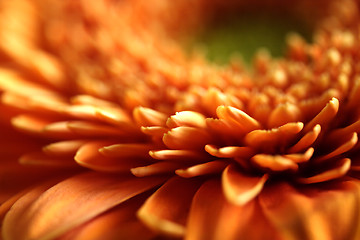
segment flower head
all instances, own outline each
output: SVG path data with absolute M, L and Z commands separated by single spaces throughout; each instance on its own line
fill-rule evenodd
M 360 94 L 358 37 L 359 7 L 357 1 L 347 0 L 340 4 L 335 1 L 324 1 L 326 8 L 310 1 L 295 1 L 294 7 L 281 0 L 265 2 L 304 18 L 310 6 L 317 11 L 314 43 L 308 43 L 297 34 L 288 35 L 287 57 L 273 60 L 266 51 L 259 51 L 254 60 L 252 72 L 233 59 L 225 68 L 210 64 L 200 55 L 186 56 L 179 43 L 181 37 L 216 19 L 216 9 L 246 11 L 260 6 L 257 0 L 253 3 L 195 1 L 190 4 L 186 1 L 97 1 L 90 4 L 86 1 L 13 0 L 1 2 L 0 53 L 1 128 L 0 211 L 3 239 L 151 239 L 155 237 L 196 239 L 358 239 L 360 234 L 359 143 L 360 124 L 358 103 Z

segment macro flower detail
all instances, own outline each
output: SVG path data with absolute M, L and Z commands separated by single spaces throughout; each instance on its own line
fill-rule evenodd
M 0 2 L 1 15 L 0 40 L 0 203 L 1 236 L 3 240 L 44 239 L 255 239 L 356 239 L 360 238 L 359 121 L 360 80 L 359 75 L 359 4 L 355 1 L 295 1 L 291 4 L 281 0 L 245 2 L 229 1 L 166 1 L 76 1 L 13 0 Z M 275 59 L 264 49 L 256 53 L 250 70 L 237 59 L 231 59 L 226 67 L 209 63 L 200 52 L 186 54 L 181 39 L 222 18 L 222 12 L 241 14 L 261 7 L 263 3 L 267 10 L 305 18 L 314 10 L 313 42 L 309 43 L 296 33 L 288 35 L 285 57 Z

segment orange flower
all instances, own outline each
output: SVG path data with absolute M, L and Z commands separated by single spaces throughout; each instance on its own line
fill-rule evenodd
M 360 99 L 359 4 L 354 0 L 317 2 L 296 0 L 290 7 L 287 1 L 277 0 L 260 3 L 278 10 L 283 8 L 301 17 L 307 16 L 308 9 L 318 12 L 314 43 L 310 44 L 295 34 L 289 37 L 286 58 L 275 60 L 262 51 L 254 58 L 253 72 L 248 72 L 234 60 L 226 67 L 210 65 L 200 56 L 186 57 L 178 41 L 184 34 L 193 32 L 212 17 L 218 9 L 245 11 L 260 7 L 259 3 L 209 1 L 157 0 L 112 1 L 34 0 L 0 1 L 0 89 L 1 93 L 0 118 L 0 203 L 2 239 L 169 239 L 360 239 L 360 212 L 359 151 L 360 113 L 358 105 Z

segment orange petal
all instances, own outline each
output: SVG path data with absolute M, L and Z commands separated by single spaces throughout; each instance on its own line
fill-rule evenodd
M 299 102 L 299 108 L 301 109 L 304 116 L 306 118 L 305 121 L 310 121 L 314 118 L 312 117 L 317 115 L 324 110 L 324 106 L 328 106 L 330 101 L 335 97 L 340 97 L 340 95 L 339 91 L 333 88 L 331 88 L 327 90 L 322 94 L 320 96 L 316 96 L 312 98 L 310 98 L 305 101 L 303 101 Z M 330 105 L 327 111 L 332 112 Z M 326 127 L 320 123 L 319 123 L 322 127 L 322 128 Z M 313 126 L 317 125 L 313 121 L 314 125 Z M 310 126 L 307 130 L 311 129 L 311 127 Z M 335 110 L 337 109 L 332 109 Z M 327 122 L 326 120 L 325 123 Z
M 154 127 L 141 127 L 141 131 L 146 134 L 154 137 L 161 138 L 162 138 L 165 133 L 169 131 L 169 129 L 164 127 L 156 126 L 152 126 Z
M 96 113 L 98 108 L 95 107 L 91 105 L 71 105 L 73 106 L 69 106 L 63 109 L 63 112 L 67 114 L 71 117 L 80 119 L 91 120 L 97 120 Z
M 34 134 L 42 134 L 43 131 L 46 126 L 52 122 L 51 120 L 44 118 L 40 118 L 35 116 L 29 115 L 27 115 L 23 114 L 25 115 L 20 115 L 12 119 L 11 122 L 13 126 L 22 131 L 23 131 Z
M 48 189 L 57 183 L 63 180 L 68 176 L 71 174 L 69 173 L 68 175 L 64 174 L 65 175 L 58 174 L 58 176 L 54 177 L 49 177 L 44 181 L 42 181 L 38 183 L 34 182 L 36 184 L 32 184 L 32 186 L 19 191 L 10 198 L 5 202 L 1 202 L 0 207 L 0 221 L 2 222 L 6 214 L 17 200 L 26 195 L 31 195 L 33 196 L 29 198 L 35 199 L 36 198 Z M 4 190 L 4 188 L 1 189 Z
M 303 129 L 303 123 L 298 122 L 296 123 L 288 123 L 280 127 L 269 130 L 256 130 L 252 131 L 245 136 L 245 140 L 246 144 L 252 147 L 256 148 L 273 150 L 273 148 L 288 144 L 288 142 L 297 136 L 299 132 Z
M 348 138 L 346 142 L 341 145 L 331 152 L 327 154 L 317 158 L 313 161 L 315 161 L 318 163 L 323 162 L 327 160 L 337 156 L 350 150 L 355 146 L 358 141 L 358 138 L 357 133 L 352 133 L 354 134 L 351 134 L 350 138 Z
M 268 120 L 268 127 L 271 128 L 280 127 L 280 126 L 290 122 L 297 122 L 302 120 L 301 117 L 301 113 L 297 105 L 286 102 L 288 103 L 278 105 L 271 113 Z
M 8 69 L 2 68 L 0 68 L 0 89 L 15 93 L 15 94 L 29 96 L 44 96 L 48 95 L 51 96 L 56 96 L 57 94 L 48 89 L 47 89 L 42 86 L 29 81 L 27 81 L 20 76 L 14 71 Z
M 210 134 L 206 131 L 202 129 L 191 127 L 181 126 L 183 127 L 179 127 L 172 129 L 167 133 L 163 136 L 163 141 L 166 146 L 172 149 L 203 149 L 205 145 L 212 142 L 213 140 Z
M 190 178 L 203 175 L 214 174 L 222 172 L 226 166 L 228 166 L 229 163 L 223 160 L 216 160 L 208 162 L 201 164 L 196 165 L 183 169 L 179 169 L 174 172 L 181 177 Z
M 131 171 L 132 174 L 138 177 L 142 177 L 154 175 L 165 174 L 170 174 L 174 173 L 175 170 L 184 166 L 184 164 L 176 162 L 169 162 L 165 161 L 167 162 L 158 162 L 150 165 L 132 168 Z
M 192 198 L 202 182 L 192 179 L 190 180 L 177 177 L 174 177 L 168 181 L 151 196 L 146 201 L 144 205 L 138 210 L 138 217 L 149 227 L 156 232 L 160 232 L 166 235 L 176 237 L 182 237 L 186 230 L 185 225 Z
M 206 91 L 202 98 L 203 105 L 205 106 L 207 111 L 213 116 L 218 113 L 217 112 L 217 107 L 223 105 L 229 106 L 242 107 L 242 105 L 241 101 L 237 98 L 233 96 L 229 93 L 223 93 L 220 89 L 213 87 L 209 87 L 211 88 L 206 89 Z
M 249 110 L 258 121 L 265 123 L 267 122 L 271 113 L 273 109 L 271 106 L 270 99 L 265 93 L 258 92 L 257 94 L 252 94 L 251 98 L 249 100 L 248 108 Z
M 256 197 L 262 191 L 263 187 L 269 176 L 265 173 L 262 177 L 252 176 L 246 175 L 242 173 L 232 165 L 230 165 L 223 171 L 222 178 L 222 186 L 224 194 L 228 201 L 235 205 L 245 205 Z
M 124 144 L 116 144 L 108 146 L 102 147 L 104 148 L 99 149 L 100 153 L 104 155 L 104 156 L 113 157 L 135 157 L 148 158 L 150 154 L 148 154 L 150 150 L 156 148 L 156 146 L 151 144 L 130 143 L 126 143 Z
M 76 96 L 71 98 L 71 103 L 79 105 L 84 105 L 100 107 L 118 107 L 117 105 L 112 102 L 107 101 L 99 98 L 96 98 L 90 95 L 78 95 Z
M 141 107 L 137 107 L 139 108 L 135 108 L 133 112 L 133 116 L 138 125 L 147 127 L 150 126 L 165 126 L 166 121 L 168 117 L 166 114 L 153 110 L 149 108 Z
M 60 122 L 56 122 L 46 125 L 44 129 L 44 134 L 47 134 L 45 135 L 57 138 L 64 138 L 66 139 L 71 138 L 75 138 L 79 137 L 77 134 L 68 127 L 68 123 L 67 121 L 64 121 Z
M 213 131 L 219 134 L 230 136 L 236 135 L 237 136 L 245 134 L 247 131 L 237 129 L 239 128 L 234 128 L 227 120 L 223 119 L 219 119 L 207 118 L 206 121 L 208 127 Z
M 149 177 L 145 179 L 137 178 L 129 176 L 108 175 L 92 172 L 79 175 L 68 179 L 56 185 L 44 193 L 39 197 L 31 198 L 27 196 L 20 198 L 6 215 L 3 224 L 3 235 L 5 239 L 53 239 L 108 210 L 125 201 L 162 183 L 165 178 L 157 177 Z M 20 227 L 23 231 L 17 231 Z
M 323 182 L 339 178 L 345 176 L 348 171 L 350 170 L 351 164 L 351 160 L 347 158 L 343 158 L 335 163 L 335 166 L 330 166 L 330 169 L 317 174 L 311 177 L 303 178 L 298 178 L 297 180 L 299 183 L 308 184 Z
M 59 116 L 61 113 L 61 109 L 66 106 L 66 103 L 61 99 L 57 97 L 53 96 L 29 96 L 31 97 L 18 95 L 10 92 L 5 92 L 1 97 L 1 101 L 5 104 L 18 109 L 25 110 L 29 110 L 33 112 L 40 113 L 46 115 L 55 115 Z
M 294 153 L 302 151 L 311 146 L 317 139 L 321 131 L 321 127 L 318 123 L 311 131 L 306 133 L 297 143 L 288 149 L 289 154 L 290 153 Z
M 202 162 L 206 160 L 209 160 L 209 156 L 198 151 L 190 150 L 151 150 L 153 151 L 149 151 L 150 156 L 155 159 L 160 160 L 178 161 L 182 161 L 189 162 L 189 161 Z
M 217 114 L 220 119 L 225 119 L 237 124 L 238 126 L 248 132 L 256 129 L 260 128 L 260 123 L 256 120 L 248 115 L 244 112 L 236 108 L 229 106 L 219 106 L 216 111 Z
M 51 156 L 74 156 L 78 149 L 88 141 L 85 140 L 70 140 L 66 141 L 63 141 L 57 142 L 47 145 L 44 147 L 43 148 L 44 153 Z
M 292 160 L 296 163 L 301 163 L 309 161 L 311 157 L 312 157 L 314 152 L 314 148 L 309 148 L 306 152 L 302 153 L 297 153 L 282 155 L 285 157 Z
M 61 240 L 99 240 L 103 239 L 110 240 L 132 240 L 136 239 L 149 240 L 156 238 L 155 233 L 150 230 L 141 222 L 136 217 L 136 212 L 141 206 L 144 200 L 142 196 L 133 198 L 106 212 L 84 224 L 71 230 L 59 238 L 56 239 Z
M 99 171 L 112 172 L 128 172 L 131 168 L 141 166 L 149 163 L 141 159 L 135 158 L 137 159 L 129 158 L 117 158 L 105 157 L 104 155 L 100 154 L 99 149 L 109 145 L 113 144 L 113 142 L 99 141 L 94 141 L 86 144 L 81 147 L 77 152 L 74 158 L 77 163 L 82 166 L 95 170 Z
M 359 120 L 344 128 L 336 129 L 329 133 L 329 134 L 326 139 L 326 141 L 331 142 L 337 142 L 342 140 L 351 134 L 355 132 L 358 133 L 360 133 L 360 120 Z
M 169 128 L 173 128 L 181 126 L 186 126 L 203 128 L 206 127 L 206 123 L 205 116 L 199 113 L 191 111 L 181 111 L 183 112 L 178 112 L 174 115 L 173 115 L 167 120 L 166 124 Z
M 312 129 L 318 124 L 322 126 L 324 126 L 330 122 L 333 117 L 337 114 L 339 107 L 339 103 L 338 99 L 334 98 L 332 98 L 329 102 L 322 110 L 322 111 L 309 122 L 308 122 L 304 128 L 304 132 L 308 132 Z
M 68 128 L 75 133 L 84 136 L 106 136 L 104 137 L 113 136 L 128 136 L 129 138 L 133 138 L 136 136 L 132 136 L 132 135 L 125 132 L 118 128 L 112 126 L 101 124 L 91 122 L 83 121 L 68 121 L 67 124 Z
M 263 215 L 257 200 L 256 199 L 243 206 L 239 206 L 233 205 L 226 200 L 222 193 L 220 181 L 214 180 L 213 181 L 209 181 L 202 185 L 194 197 L 190 211 L 190 214 L 188 219 L 186 235 L 185 239 L 190 240 L 194 239 L 199 240 L 237 239 L 249 239 L 253 240 L 274 239 L 279 239 L 279 238 L 272 227 L 267 221 Z
M 223 147 L 219 148 L 213 145 L 208 144 L 205 147 L 206 152 L 216 157 L 223 158 L 233 158 L 237 157 L 244 158 L 249 158 L 254 155 L 255 151 L 251 148 L 249 147 L 245 147 L 231 146 Z
M 101 108 L 96 110 L 96 117 L 101 121 L 103 121 L 122 128 L 125 131 L 130 131 L 135 133 L 135 132 L 139 131 L 138 127 L 134 125 L 131 121 L 132 121 L 126 112 L 119 108 Z
M 277 171 L 287 171 L 285 170 L 297 171 L 298 169 L 298 165 L 292 160 L 283 156 L 279 155 L 258 154 L 251 158 L 252 162 L 262 168 L 271 170 L 276 172 Z
M 349 182 L 342 183 L 334 183 L 314 188 L 302 188 L 295 190 L 295 188 L 286 183 L 278 183 L 266 188 L 259 196 L 263 211 L 281 236 L 282 239 L 358 239 L 360 235 L 359 227 L 360 221 L 359 211 L 353 211 L 360 208 L 359 201 L 360 197 L 359 186 L 355 187 L 353 183 Z

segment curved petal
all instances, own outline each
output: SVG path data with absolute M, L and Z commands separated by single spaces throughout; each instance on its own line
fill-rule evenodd
M 169 117 L 167 115 L 158 111 L 153 110 L 153 109 L 142 107 L 138 107 L 133 110 L 133 116 L 136 122 L 139 126 L 165 126 L 166 121 Z
M 86 143 L 88 142 L 85 140 L 69 140 L 67 141 L 61 141 L 49 144 L 42 148 L 43 152 L 50 156 L 74 156 L 78 149 Z
M 71 98 L 71 102 L 72 104 L 81 105 L 89 105 L 99 107 L 111 107 L 115 108 L 119 106 L 118 105 L 112 102 L 99 98 L 89 95 L 77 95 Z
M 303 128 L 303 122 L 297 122 L 295 123 L 288 123 L 277 128 L 274 128 L 270 130 L 263 130 L 265 129 L 250 131 L 245 137 L 245 143 L 249 146 L 257 149 L 261 149 L 272 150 L 280 145 L 286 145 L 290 141 L 296 138 L 299 133 Z
M 163 139 L 164 144 L 171 149 L 203 149 L 205 145 L 212 142 L 213 140 L 212 136 L 205 130 L 201 128 L 198 128 L 183 126 L 179 127 L 177 127 L 172 129 L 168 132 L 164 134 Z
M 133 239 L 149 240 L 154 239 L 155 233 L 150 230 L 141 222 L 136 217 L 136 212 L 144 201 L 144 196 L 133 198 L 108 211 L 78 227 L 68 232 L 59 238 L 57 240 L 104 240 L 102 239 L 111 240 L 135 240 Z
M 163 126 L 159 126 L 143 127 L 143 126 L 140 128 L 143 133 L 147 135 L 152 136 L 154 138 L 162 138 L 164 134 L 168 132 L 168 128 L 162 127 Z
M 318 124 L 314 126 L 314 128 L 310 131 L 308 132 L 302 137 L 300 139 L 297 143 L 288 149 L 288 152 L 291 153 L 295 153 L 300 152 L 308 148 L 317 140 L 319 135 L 321 131 L 321 126 Z
M 249 239 L 253 240 L 274 239 L 274 240 L 279 239 L 277 234 L 262 213 L 257 199 L 254 200 L 243 206 L 237 206 L 233 205 L 226 200 L 222 193 L 220 180 L 211 180 L 202 185 L 194 197 L 191 208 L 187 226 L 186 239 L 189 240 L 208 240 L 229 239 L 233 240 L 238 239 Z
M 314 175 L 310 177 L 304 177 L 296 179 L 296 181 L 303 184 L 307 184 L 318 183 L 333 180 L 345 176 L 348 171 L 350 170 L 351 166 L 351 160 L 348 158 L 343 158 L 333 163 L 329 164 L 328 169 Z
M 231 146 L 221 147 L 219 148 L 213 145 L 207 144 L 205 147 L 205 151 L 212 155 L 213 156 L 221 158 L 232 158 L 237 157 L 244 158 L 248 158 L 252 157 L 255 153 L 254 149 L 247 147 Z
M 156 148 L 156 144 L 142 143 L 124 143 L 122 144 L 115 144 L 107 146 L 104 147 L 99 149 L 100 153 L 104 155 L 104 156 L 113 157 L 123 157 L 121 158 L 128 157 L 135 157 L 146 158 L 150 158 L 149 154 L 148 154 L 150 150 Z
M 355 132 L 357 133 L 360 132 L 360 120 L 357 121 L 343 128 L 336 129 L 329 133 L 327 137 L 326 141 L 331 142 L 342 140 L 343 140 L 344 136 L 346 137 L 350 135 Z
M 109 142 L 103 141 L 94 141 L 85 144 L 78 150 L 75 156 L 75 161 L 80 165 L 97 171 L 112 172 L 129 172 L 131 168 L 137 167 L 149 164 L 149 162 L 143 159 L 135 158 L 115 158 L 103 156 L 98 150 L 113 143 Z
M 322 126 L 327 125 L 327 123 L 329 123 L 332 118 L 334 118 L 338 111 L 339 107 L 339 101 L 337 98 L 333 97 L 321 111 L 319 114 L 314 117 L 311 121 L 306 124 L 304 128 L 304 132 L 308 132 L 312 129 L 318 124 Z
M 206 121 L 205 116 L 197 112 L 189 111 L 181 111 L 183 112 L 178 112 L 174 115 L 173 115 L 167 120 L 166 124 L 169 128 L 173 128 L 181 126 L 186 126 L 204 128 L 206 127 Z
M 208 162 L 191 166 L 187 168 L 181 169 L 176 170 L 175 173 L 180 176 L 186 178 L 190 178 L 198 176 L 212 174 L 221 173 L 224 169 L 229 164 L 227 161 L 221 160 L 216 160 Z
M 79 170 L 73 169 L 66 169 L 66 171 L 62 171 L 65 169 L 51 168 L 32 168 L 26 167 L 22 165 L 15 161 L 10 161 L 8 162 L 2 162 L 0 169 L 0 204 L 27 188 L 44 180 L 52 178 L 54 176 L 68 176 L 74 173 Z
M 222 186 L 224 194 L 228 201 L 235 205 L 244 205 L 255 198 L 261 191 L 263 189 L 264 185 L 268 178 L 268 174 L 264 174 L 262 177 L 251 176 L 243 174 L 232 165 L 230 165 L 223 171 L 222 178 Z
M 184 167 L 184 164 L 176 162 L 171 162 L 166 161 L 162 162 L 158 162 L 145 166 L 138 167 L 132 168 L 130 169 L 132 174 L 138 177 L 144 177 L 153 175 L 164 174 L 170 174 L 174 173 L 176 169 Z
M 39 197 L 31 200 L 27 197 L 20 198 L 6 215 L 3 224 L 3 235 L 5 239 L 52 239 L 57 237 L 69 230 L 93 218 L 115 206 L 129 199 L 162 183 L 166 179 L 159 177 L 137 178 L 130 176 L 122 176 L 90 172 L 70 178 L 56 185 L 48 190 Z
M 303 116 L 298 106 L 289 102 L 284 103 L 286 104 L 280 104 L 275 108 L 272 111 L 269 117 L 268 122 L 267 124 L 269 128 L 273 128 L 278 127 L 285 124 L 289 122 L 294 122 L 301 121 Z
M 79 136 L 94 137 L 119 137 L 119 138 L 123 137 L 127 139 L 133 139 L 136 137 L 122 130 L 122 129 L 104 124 L 96 123 L 84 120 L 85 121 L 76 120 L 73 121 L 68 121 L 66 122 L 68 129 L 69 129 L 76 134 L 81 135 Z
M 199 187 L 201 183 L 201 181 L 193 179 L 189 180 L 178 177 L 175 177 L 168 181 L 151 196 L 147 200 L 138 212 L 138 216 L 147 226 L 156 231 L 170 236 L 181 237 L 185 234 L 185 225 L 192 198 Z
M 23 114 L 15 117 L 11 120 L 11 122 L 13 126 L 21 131 L 26 132 L 32 134 L 39 134 L 39 135 L 43 134 L 43 129 L 48 125 L 52 123 L 52 121 L 48 119 L 41 118 L 27 114 Z
M 255 119 L 250 116 L 243 111 L 239 109 L 229 106 L 218 106 L 216 110 L 217 116 L 221 119 L 226 119 L 238 124 L 239 127 L 242 128 L 247 131 L 251 131 L 260 128 L 260 123 Z
M 284 239 L 298 240 L 309 239 L 327 239 L 331 240 L 352 239 L 359 239 L 360 216 L 359 212 L 360 202 L 360 197 L 359 184 L 355 184 L 350 182 L 343 182 L 341 183 L 334 183 L 315 188 L 309 187 L 295 190 L 295 188 L 286 183 L 279 183 L 267 188 L 261 193 L 259 197 L 261 205 L 265 214 Z
M 346 152 L 351 150 L 356 144 L 358 142 L 358 138 L 357 133 L 352 133 L 350 137 L 343 143 L 339 146 L 337 146 L 334 150 L 327 154 L 314 159 L 317 163 L 327 161 L 327 160 L 340 155 Z
M 258 154 L 251 158 L 251 162 L 262 168 L 267 169 L 274 171 L 285 171 L 287 170 L 296 171 L 298 170 L 298 166 L 296 162 L 295 163 L 292 159 L 279 155 Z
M 7 69 L 3 67 L 2 67 L 0 71 L 0 88 L 3 90 L 17 94 L 21 95 L 32 96 L 30 95 L 36 96 L 40 96 L 38 95 L 45 96 L 56 96 L 56 93 L 38 84 L 28 81 L 27 81 L 19 74 L 12 70 Z
M 159 160 L 177 161 L 184 162 L 203 162 L 209 159 L 208 155 L 198 151 L 190 150 L 174 150 L 167 149 L 163 150 L 155 150 L 149 151 L 149 155 L 153 158 Z
M 1 201 L 0 208 L 0 221 L 2 221 L 6 214 L 17 200 L 26 195 L 29 195 L 25 198 L 35 199 L 52 186 L 68 177 L 70 175 L 65 175 L 57 174 L 57 176 L 56 177 L 51 179 L 49 177 L 46 181 L 42 181 L 38 183 L 34 184 L 30 187 L 28 187 L 20 191 L 17 191 L 17 193 L 12 194 L 12 196 L 5 201 L 6 202 Z M 1 188 L 2 191 L 5 188 Z

